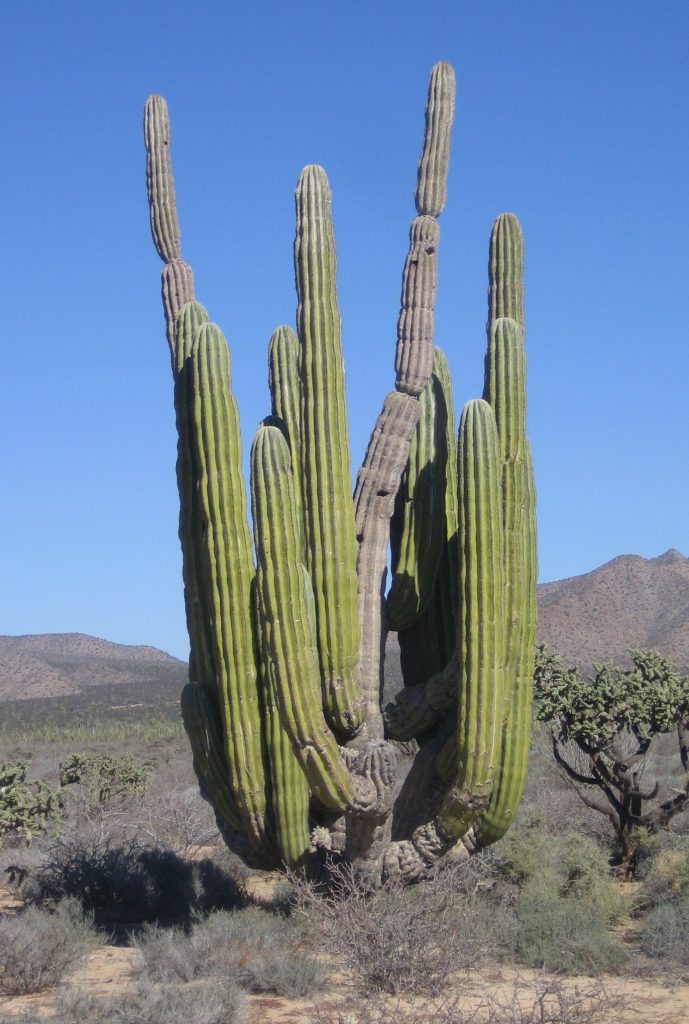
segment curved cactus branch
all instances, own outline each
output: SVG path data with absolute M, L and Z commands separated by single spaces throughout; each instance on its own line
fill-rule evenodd
M 257 559 L 257 590 L 261 613 L 260 644 L 270 662 L 275 684 L 275 695 L 283 723 L 314 795 L 324 807 L 341 812 L 354 803 L 353 784 L 334 738 L 328 729 L 323 715 L 316 638 L 313 628 L 313 594 L 309 577 L 300 560 L 300 534 L 295 512 L 295 498 L 289 449 L 280 428 L 263 424 L 257 431 L 251 454 L 252 505 Z

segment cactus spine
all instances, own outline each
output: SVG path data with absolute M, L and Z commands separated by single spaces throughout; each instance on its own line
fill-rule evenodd
M 225 339 L 194 298 L 192 269 L 181 258 L 166 102 L 151 96 L 146 107 L 147 178 L 154 243 L 163 262 L 163 301 L 175 383 L 183 576 L 191 646 L 190 679 L 182 694 L 182 710 L 203 795 L 211 802 L 226 842 L 251 864 L 308 866 L 320 847 L 344 858 L 374 884 L 386 876 L 410 883 L 456 845 L 466 855 L 505 833 L 522 793 L 528 746 L 530 678 L 535 622 L 535 495 L 526 427 L 522 235 L 514 215 L 501 215 L 492 230 L 489 263 L 489 340 L 484 397 L 466 405 L 456 442 L 448 363 L 433 343 L 440 214 L 445 204 L 455 89 L 453 68 L 441 62 L 432 70 L 408 255 L 404 266 L 395 358 L 395 383 L 374 426 L 352 499 L 331 195 L 324 170 L 306 166 L 297 185 L 294 257 L 297 292 L 297 332 L 283 325 L 271 337 L 268 368 L 273 415 L 258 427 L 251 453 L 251 490 L 256 568 L 248 522 L 238 418 Z M 380 705 L 387 617 L 384 593 L 392 522 L 394 577 L 387 605 L 393 627 L 400 630 L 406 688 L 383 715 Z M 424 745 L 398 793 L 393 738 L 418 737 Z

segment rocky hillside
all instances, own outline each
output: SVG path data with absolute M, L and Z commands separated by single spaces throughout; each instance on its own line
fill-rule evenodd
M 653 648 L 672 659 L 680 668 L 689 668 L 689 559 L 672 548 L 659 557 L 648 559 L 633 555 L 620 556 L 589 573 L 539 586 L 539 640 L 560 652 L 566 662 L 584 669 L 596 662 L 611 661 L 617 663 L 625 662 L 628 650 L 633 647 Z
M 179 690 L 186 679 L 186 664 L 154 647 L 121 645 L 82 634 L 43 634 L 19 636 L 0 636 L 0 701 L 76 695 L 93 689 L 134 684 L 138 686 Z

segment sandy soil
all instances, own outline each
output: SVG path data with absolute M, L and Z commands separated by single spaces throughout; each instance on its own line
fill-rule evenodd
M 682 1024 L 689 1019 L 689 984 L 669 985 L 667 979 L 612 977 L 602 979 L 609 995 L 620 996 L 625 1005 L 615 1008 L 608 1016 L 595 1017 L 595 1024 Z M 482 1017 L 480 1006 L 487 992 L 507 1003 L 516 992 L 523 1007 L 534 1004 L 534 984 L 548 980 L 536 971 L 501 968 L 459 974 L 449 998 L 460 991 L 465 998 L 464 1009 L 473 1008 L 478 1024 Z M 95 995 L 106 997 L 131 982 L 135 974 L 136 951 L 130 948 L 103 945 L 90 954 L 68 978 L 68 983 Z M 300 1000 L 262 995 L 248 996 L 246 1024 L 307 1024 L 314 1018 L 314 999 Z M 55 1003 L 55 992 L 48 992 L 9 1000 L 1 1004 L 2 1012 L 12 1015 L 31 1009 L 50 1019 Z M 321 993 L 318 1001 L 324 1009 L 342 1006 L 348 999 L 348 986 L 343 978 L 341 984 L 332 984 Z M 260 898 L 271 898 L 275 876 L 256 876 L 249 880 L 249 888 Z M 596 983 L 591 978 L 568 978 L 563 982 L 569 992 L 592 990 Z M 19 903 L 8 893 L 0 890 L 0 912 L 13 913 Z M 354 1007 L 339 1019 L 348 1024 L 365 1024 L 357 1019 Z M 326 1018 L 337 1024 L 339 1014 L 330 1011 Z

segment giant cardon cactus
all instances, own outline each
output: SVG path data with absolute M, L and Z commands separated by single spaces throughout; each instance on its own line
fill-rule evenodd
M 351 474 L 330 188 L 322 167 L 306 166 L 297 184 L 294 258 L 297 293 L 296 328 L 278 326 L 269 344 L 270 415 L 258 428 L 251 451 L 252 542 L 236 401 L 231 390 L 228 343 L 195 298 L 192 270 L 181 258 L 166 103 L 156 95 L 148 100 L 144 119 L 153 241 L 163 261 L 163 299 L 175 387 L 184 587 L 190 642 L 190 681 L 182 693 L 182 711 L 202 792 L 212 805 L 225 840 L 249 863 L 268 867 L 321 865 L 326 855 L 345 859 L 374 885 L 388 877 L 405 883 L 417 879 L 449 851 L 463 856 L 500 838 L 509 826 L 523 792 L 528 747 L 535 622 L 536 541 L 533 475 L 525 425 L 526 411 L 521 229 L 512 213 L 497 218 L 490 242 L 488 344 L 483 398 L 467 403 L 456 435 L 446 357 L 433 344 L 440 215 L 445 204 L 455 93 L 453 68 L 441 62 L 431 72 L 423 145 L 397 331 L 395 388 L 385 398 L 351 497 Z M 387 629 L 398 630 L 405 686 L 394 702 L 382 708 Z M 390 546 L 394 579 L 385 597 Z

